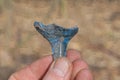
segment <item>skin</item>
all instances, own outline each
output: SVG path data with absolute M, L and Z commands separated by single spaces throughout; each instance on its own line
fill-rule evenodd
M 67 51 L 67 58 L 64 57 L 63 58 L 60 58 L 58 60 L 55 61 L 53 61 L 52 56 L 50 55 L 49 56 L 46 56 L 34 62 L 31 65 L 26 66 L 26 67 L 12 74 L 8 80 L 93 80 L 93 78 L 92 75 L 89 69 L 88 66 L 84 60 L 82 60 L 82 58 L 81 58 L 80 53 L 77 51 L 76 50 L 69 50 Z M 62 72 L 59 70 L 58 69 L 61 69 L 61 67 L 64 67 L 62 68 Z M 64 65 L 62 65 L 62 62 L 64 62 Z M 61 64 L 62 66 L 60 67 Z M 63 74 L 64 73 L 64 75 Z M 56 67 L 57 67 L 57 68 Z M 56 68 L 56 69 L 55 69 Z

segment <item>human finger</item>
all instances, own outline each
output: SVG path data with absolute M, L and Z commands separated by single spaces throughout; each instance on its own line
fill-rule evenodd
M 71 70 L 72 72 L 72 66 L 70 61 L 66 58 L 60 58 L 54 62 L 51 66 L 47 73 L 43 79 L 44 80 L 70 80 Z
M 72 49 L 69 49 L 67 52 L 67 57 L 72 63 L 74 60 L 81 59 L 80 52 L 76 50 Z
M 43 76 L 47 70 L 52 61 L 52 56 L 50 55 L 51 56 L 47 56 L 40 59 L 36 61 L 30 65 L 25 67 L 25 68 L 22 69 L 10 76 L 9 80 L 37 80 L 43 77 Z
M 78 73 L 75 80 L 93 80 L 93 77 L 89 69 L 84 69 L 79 72 Z

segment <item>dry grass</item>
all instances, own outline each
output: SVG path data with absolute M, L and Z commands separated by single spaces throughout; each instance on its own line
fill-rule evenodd
M 89 64 L 92 71 L 96 80 L 120 80 L 120 68 L 119 70 L 120 64 L 120 11 L 120 1 L 118 0 L 64 0 L 0 0 L 0 80 L 7 80 L 10 74 L 24 66 L 31 63 L 37 59 L 45 55 L 51 54 L 51 49 L 48 42 L 37 32 L 36 31 L 33 26 L 34 21 L 41 21 L 46 24 L 55 23 L 62 26 L 66 27 L 70 27 L 76 25 L 80 28 L 79 32 L 78 33 L 71 41 L 67 49 L 71 48 L 76 49 L 80 51 L 83 58 Z

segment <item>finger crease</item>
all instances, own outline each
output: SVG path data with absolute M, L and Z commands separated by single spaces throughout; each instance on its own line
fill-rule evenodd
M 30 66 L 28 68 L 31 73 L 36 80 L 37 80 L 37 75 L 36 77 Z
M 16 80 L 18 80 L 15 74 L 14 74 L 10 77 L 12 77 Z

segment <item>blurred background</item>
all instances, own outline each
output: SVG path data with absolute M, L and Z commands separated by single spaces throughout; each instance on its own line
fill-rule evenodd
M 79 31 L 77 35 L 71 40 L 68 46 L 68 49 L 75 49 L 80 51 L 83 58 L 89 65 L 92 72 L 95 80 L 120 80 L 120 0 L 0 0 L 0 80 L 7 80 L 10 75 L 14 72 L 42 57 L 46 55 L 52 54 L 50 44 L 36 31 L 33 25 L 34 21 L 37 21 L 42 22 L 45 24 L 50 24 L 54 23 L 61 26 L 66 27 L 72 27 L 76 25 L 79 27 Z

